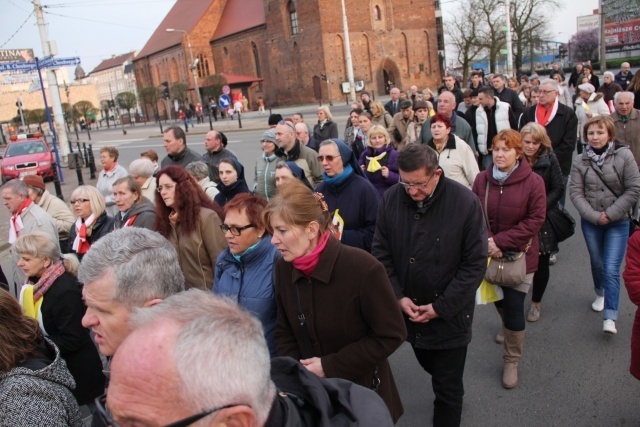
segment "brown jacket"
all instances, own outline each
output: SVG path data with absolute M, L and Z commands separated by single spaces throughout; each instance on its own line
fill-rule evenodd
M 276 301 L 278 309 L 275 336 L 278 355 L 291 357 L 297 360 L 314 357 L 321 357 L 322 367 L 326 376 L 346 379 L 371 389 L 375 367 L 378 368 L 380 383 L 378 392 L 388 407 L 395 423 L 404 411 L 387 358 L 402 344 L 407 334 L 402 315 L 384 267 L 366 251 L 344 245 L 331 236 L 312 275 L 308 277 L 281 258 L 276 265 Z M 309 354 L 298 318 L 297 292 L 299 292 L 301 306 L 314 354 Z
M 616 134 L 616 139 L 621 143 L 629 146 L 638 165 L 640 166 L 640 110 L 632 109 L 627 122 L 623 123 L 620 115 L 616 112 L 610 115 L 614 123 Z
M 177 226 L 173 227 L 168 239 L 173 243 L 178 253 L 179 263 L 185 278 L 185 284 L 187 288 L 197 288 L 203 290 L 211 290 L 213 284 L 214 270 L 218 255 L 226 248 L 227 244 L 220 227 L 221 221 L 215 212 L 206 208 L 201 208 L 197 220 L 196 228 L 190 235 L 185 235 L 180 230 L 180 218 L 178 221 Z

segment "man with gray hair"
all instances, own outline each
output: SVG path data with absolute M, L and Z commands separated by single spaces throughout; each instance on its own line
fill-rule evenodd
M 184 290 L 184 278 L 178 262 L 178 256 L 173 245 L 158 233 L 146 229 L 133 227 L 113 231 L 94 243 L 82 259 L 78 274 L 79 281 L 84 284 L 82 291 L 84 301 L 87 307 L 82 323 L 84 327 L 90 328 L 95 335 L 95 341 L 103 355 L 112 356 L 130 332 L 129 318 L 134 308 L 153 306 L 169 296 Z
M 605 103 L 608 105 L 613 102 L 615 94 L 624 90 L 620 85 L 614 82 L 615 76 L 611 71 L 605 71 L 604 74 L 604 83 L 599 87 L 597 91 L 603 94 Z
M 161 304 L 135 312 L 132 318 L 133 331 L 122 344 L 113 359 L 111 383 L 106 397 L 100 398 L 98 411 L 105 425 L 135 421 L 143 425 L 190 425 L 204 419 L 199 425 L 214 426 L 228 425 L 250 427 L 302 425 L 347 425 L 351 423 L 363 425 L 392 426 L 391 418 L 381 398 L 373 391 L 344 380 L 320 378 L 291 358 L 270 358 L 260 321 L 229 300 L 198 290 L 191 290 L 168 298 Z
M 538 104 L 526 110 L 522 115 L 520 122 L 521 128 L 529 122 L 534 122 L 544 126 L 552 143 L 553 150 L 561 166 L 565 189 L 567 184 L 571 168 L 572 157 L 577 143 L 577 133 L 578 119 L 572 107 L 561 104 L 558 100 L 559 88 L 557 81 L 550 79 L 546 79 L 541 82 L 539 100 Z M 564 206 L 566 192 L 563 191 L 563 195 L 559 203 Z
M 614 122 L 616 133 L 616 139 L 622 143 L 629 146 L 639 167 L 640 167 L 640 110 L 633 108 L 635 96 L 633 92 L 627 91 L 623 91 L 615 94 L 614 99 L 615 112 L 610 116 Z
M 29 193 L 27 185 L 23 181 L 17 180 L 11 180 L 4 184 L 1 188 L 3 203 L 12 216 L 10 217 L 8 243 L 13 244 L 18 237 L 36 230 L 44 232 L 51 236 L 55 242 L 59 242 L 59 237 L 56 224 L 52 217 L 29 197 Z M 22 286 L 25 282 L 25 276 L 23 271 L 16 266 L 20 256 L 12 250 L 11 255 L 13 275 L 12 275 L 14 286 Z

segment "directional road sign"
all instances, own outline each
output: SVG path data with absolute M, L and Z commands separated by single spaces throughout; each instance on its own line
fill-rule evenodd
M 41 68 L 48 68 L 80 64 L 80 58 L 76 57 L 60 58 L 48 57 L 39 61 L 37 66 L 35 61 L 21 62 L 10 62 L 0 63 L 0 71 L 21 71 L 28 72 L 36 70 L 38 65 Z
M 220 95 L 218 103 L 224 109 L 228 109 L 231 105 L 231 100 L 229 96 L 225 94 L 221 94 L 223 95 Z

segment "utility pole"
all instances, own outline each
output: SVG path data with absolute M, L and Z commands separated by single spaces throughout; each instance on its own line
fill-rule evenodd
M 345 54 L 347 73 L 348 80 L 350 88 L 349 101 L 352 103 L 356 101 L 355 87 L 352 58 L 351 54 L 348 24 L 345 5 L 345 1 L 341 0 L 343 23 L 343 27 L 345 47 Z
M 63 120 L 63 113 L 60 96 L 59 89 L 55 72 L 52 68 L 47 68 L 46 72 L 48 83 L 49 94 L 51 101 L 53 112 L 53 131 L 62 155 L 62 162 L 65 166 L 68 162 L 69 148 L 69 140 Z M 46 24 L 42 9 L 41 0 L 33 0 L 34 10 L 36 16 L 44 57 L 57 54 L 54 42 L 48 40 L 46 32 Z
M 507 76 L 510 77 L 516 73 L 512 73 L 513 63 L 512 41 L 512 37 L 510 17 L 510 0 L 504 0 L 506 16 L 506 37 L 507 59 Z
M 600 12 L 599 10 L 600 20 L 600 32 L 599 36 L 600 46 L 600 69 L 603 74 L 606 70 L 606 50 L 605 27 L 605 8 L 603 0 L 599 0 Z
M 21 119 L 22 127 L 25 128 L 26 128 L 23 110 L 22 105 L 23 107 L 21 97 L 18 97 L 16 104 L 17 108 L 18 106 L 19 114 Z
M 192 71 L 194 82 L 195 89 L 197 97 L 197 101 L 202 107 L 202 101 L 199 88 L 197 71 L 197 67 L 198 63 L 194 59 L 193 51 L 188 32 L 185 30 L 170 28 L 168 28 L 164 31 L 169 32 L 180 32 L 184 33 L 187 39 L 189 52 L 190 54 L 191 63 L 189 67 Z

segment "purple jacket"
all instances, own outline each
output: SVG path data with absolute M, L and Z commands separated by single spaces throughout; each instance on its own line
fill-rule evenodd
M 361 155 L 358 162 L 359 165 L 364 165 L 365 167 L 364 171 L 366 176 L 382 197 L 385 191 L 390 187 L 399 182 L 400 178 L 397 162 L 398 153 L 391 143 L 385 147 L 375 150 L 373 147 L 367 146 Z M 389 170 L 389 176 L 384 178 L 381 171 L 377 171 L 372 173 L 367 171 L 366 169 L 369 163 L 366 157 L 373 157 L 381 154 L 386 151 L 387 152 L 386 156 L 379 160 L 380 166 L 386 166 Z
M 492 237 L 496 245 L 503 251 L 522 251 L 526 248 L 528 241 L 532 238 L 532 244 L 526 255 L 527 273 L 537 272 L 538 264 L 539 244 L 538 233 L 545 219 L 546 213 L 546 193 L 544 181 L 540 176 L 533 172 L 528 162 L 523 158 L 518 166 L 506 180 L 502 186 L 494 179 L 492 174 L 493 164 L 478 175 L 474 183 L 472 191 L 478 196 L 484 209 L 485 190 L 488 181 L 490 183 L 487 206 L 489 223 L 488 237 Z

